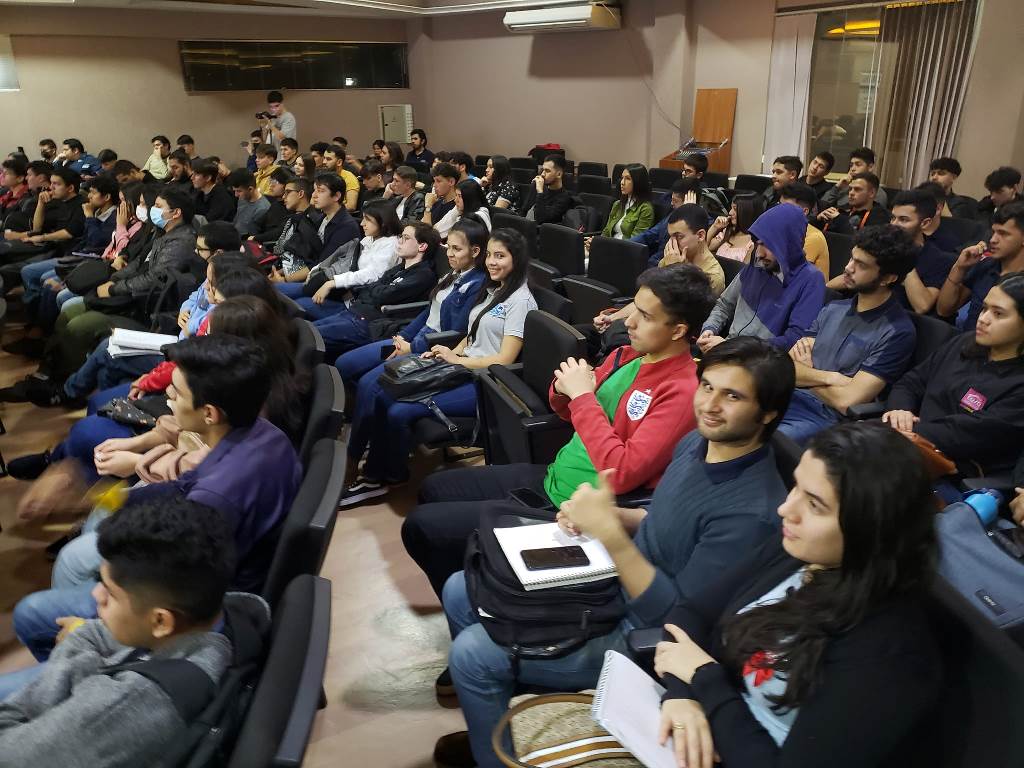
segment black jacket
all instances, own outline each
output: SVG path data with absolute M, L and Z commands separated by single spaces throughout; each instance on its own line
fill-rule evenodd
M 313 268 L 321 259 L 323 244 L 318 237 L 318 226 L 321 217 L 316 209 L 311 206 L 304 212 L 290 214 L 273 248 L 274 255 L 280 258 L 286 274 L 305 268 Z
M 233 222 L 237 205 L 237 200 L 233 194 L 225 188 L 223 184 L 217 182 L 208 194 L 197 190 L 195 213 L 204 216 L 208 222 L 217 221 Z
M 891 221 L 891 213 L 875 201 L 870 211 L 853 212 L 848 210 L 842 210 L 838 216 L 823 229 L 830 232 L 851 235 L 866 227 L 886 225 Z
M 264 215 L 259 232 L 254 235 L 253 239 L 261 244 L 276 241 L 281 234 L 285 224 L 291 214 L 280 199 L 267 196 L 270 201 L 270 207 Z
M 526 216 L 532 207 L 534 210 L 533 219 L 537 224 L 550 223 L 556 224 L 560 223 L 565 215 L 572 206 L 572 198 L 570 192 L 564 188 L 553 190 L 547 187 L 542 193 L 537 194 L 535 186 L 531 185 L 526 197 L 521 206 L 522 215 Z
M 195 252 L 196 242 L 195 231 L 191 224 L 182 224 L 155 240 L 151 251 L 144 257 L 133 260 L 112 276 L 111 296 L 145 296 L 154 285 L 166 275 L 170 269 L 182 272 L 188 272 L 198 258 Z
M 820 680 L 813 694 L 803 703 L 781 748 L 758 722 L 741 696 L 742 680 L 719 663 L 699 667 L 689 685 L 669 674 L 663 681 L 669 690 L 665 698 L 691 698 L 699 702 L 708 718 L 716 750 L 728 768 L 800 767 L 857 768 L 906 765 L 905 749 L 916 748 L 916 733 L 931 715 L 931 706 L 942 688 L 942 663 L 920 596 L 906 596 L 879 606 L 853 629 L 832 639 L 823 655 Z M 740 565 L 678 604 L 665 622 L 676 624 L 714 658 L 723 658 L 721 622 L 770 591 L 804 564 L 786 554 L 776 534 Z
M 971 465 L 976 463 L 986 475 L 1009 470 L 1024 448 L 1024 358 L 1019 357 L 999 362 L 989 362 L 984 350 L 976 351 L 973 332 L 963 335 L 938 350 L 923 362 L 906 373 L 893 387 L 886 406 L 889 410 L 908 410 L 920 416 L 915 431 L 932 442 L 972 477 L 979 473 Z
M 368 321 L 378 319 L 383 316 L 379 309 L 383 306 L 425 300 L 437 279 L 432 264 L 422 261 L 408 268 L 401 263 L 389 269 L 373 284 L 352 288 L 353 298 L 349 305 L 350 311 Z

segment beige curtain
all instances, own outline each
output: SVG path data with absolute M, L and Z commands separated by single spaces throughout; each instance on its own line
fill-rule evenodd
M 880 79 L 871 130 L 872 145 L 880 159 L 882 184 L 907 189 L 926 179 L 930 160 L 954 153 L 968 78 L 973 58 L 979 0 L 952 0 L 905 7 L 886 7 L 882 13 L 878 51 Z
M 795 155 L 805 159 L 807 148 L 807 116 L 810 88 L 812 55 L 817 13 L 776 17 L 773 38 L 769 81 L 767 122 L 763 153 L 762 173 L 770 173 L 773 159 L 783 155 Z

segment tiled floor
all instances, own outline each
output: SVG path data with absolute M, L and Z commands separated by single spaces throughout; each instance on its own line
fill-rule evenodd
M 460 711 L 440 708 L 433 695 L 433 681 L 445 664 L 449 636 L 439 605 L 425 578 L 404 551 L 400 537 L 401 521 L 416 499 L 413 483 L 383 503 L 340 513 L 322 574 L 332 582 L 332 633 L 325 685 L 328 703 L 315 724 L 305 763 L 310 768 L 346 766 L 378 766 L 382 768 L 426 768 L 432 765 L 431 752 L 437 736 L 464 727 Z M 19 597 L 48 585 L 50 566 L 42 552 L 46 544 L 60 536 L 63 526 L 55 522 L 18 526 L 14 514 L 15 504 L 27 485 L 6 477 L 0 483 L 0 673 L 33 663 L 27 652 L 19 647 L 11 629 L 11 612 Z M 38 409 L 28 405 L 0 404 L 0 414 L 9 432 L 0 437 L 0 449 L 7 458 L 41 450 L 61 438 L 77 416 L 58 409 Z M 0 387 L 11 384 L 35 368 L 28 361 L 0 352 Z M 437 467 L 437 456 L 414 459 L 416 477 Z M 4 342 L 17 338 L 16 326 L 9 324 Z

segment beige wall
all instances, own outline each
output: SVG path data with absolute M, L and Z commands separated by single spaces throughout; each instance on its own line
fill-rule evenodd
M 34 156 L 36 143 L 41 136 L 80 138 L 92 153 L 108 146 L 139 163 L 150 153 L 149 138 L 159 132 L 173 139 L 184 131 L 195 136 L 200 154 L 216 154 L 232 165 L 245 159 L 238 145 L 256 127 L 252 115 L 262 107 L 265 92 L 186 93 L 184 87 L 177 45 L 179 37 L 221 39 L 252 39 L 274 37 L 270 31 L 284 22 L 280 17 L 198 14 L 187 17 L 166 13 L 69 9 L 0 8 L 0 30 L 11 35 L 21 91 L 0 94 L 0 113 L 4 114 L 3 150 L 21 144 Z M 365 149 L 378 134 L 377 104 L 409 103 L 409 90 L 353 90 L 349 91 L 298 91 L 288 94 L 285 101 L 298 120 L 300 146 L 306 147 L 316 139 L 344 134 L 356 149 Z M 404 41 L 405 22 L 324 17 L 316 25 L 298 24 L 284 36 L 290 39 Z
M 1024 80 L 1019 61 L 1019 53 L 1024 47 L 1024 17 L 1019 0 L 984 0 L 976 52 L 961 120 L 957 154 L 964 170 L 956 190 L 975 197 L 985 194 L 983 182 L 986 175 L 1000 165 L 1011 165 L 1020 169 L 1024 168 Z

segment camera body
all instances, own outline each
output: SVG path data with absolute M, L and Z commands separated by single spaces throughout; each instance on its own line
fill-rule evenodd
M 274 118 L 272 114 L 266 111 L 264 111 L 255 113 L 255 119 L 269 119 Z

